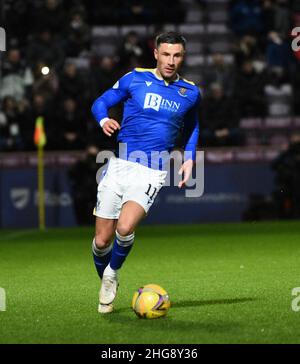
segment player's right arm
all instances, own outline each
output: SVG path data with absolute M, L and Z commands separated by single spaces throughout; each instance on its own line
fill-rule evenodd
M 131 83 L 133 78 L 133 72 L 129 72 L 116 82 L 114 86 L 110 89 L 105 92 L 99 97 L 95 100 L 92 106 L 91 110 L 94 117 L 101 127 L 106 135 L 111 136 L 115 130 L 120 129 L 120 125 L 116 120 L 109 118 L 109 109 L 114 106 L 118 104 L 119 102 L 124 101 L 130 96 L 129 89 Z
M 178 173 L 183 176 L 183 180 L 179 182 L 178 186 L 179 188 L 183 187 L 189 178 L 192 172 L 193 165 L 196 160 L 196 153 L 199 135 L 199 122 L 198 117 L 199 109 L 199 105 L 201 97 L 200 92 L 198 92 L 197 98 L 195 103 L 191 110 L 186 114 L 185 119 L 184 128 L 183 132 L 185 149 L 184 152 L 184 157 L 185 161 L 180 169 Z

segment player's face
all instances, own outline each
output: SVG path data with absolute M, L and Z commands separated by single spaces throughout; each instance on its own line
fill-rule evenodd
M 182 44 L 177 44 L 161 43 L 158 48 L 154 50 L 154 55 L 157 62 L 157 69 L 160 75 L 166 80 L 170 81 L 176 78 L 176 75 L 181 66 L 183 62 L 184 56 L 184 49 Z

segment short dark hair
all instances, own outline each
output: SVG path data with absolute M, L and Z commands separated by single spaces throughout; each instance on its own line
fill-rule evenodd
M 186 39 L 180 34 L 176 32 L 172 31 L 171 31 L 169 32 L 168 32 L 160 34 L 156 37 L 155 44 L 156 48 L 158 48 L 161 43 L 178 44 L 182 44 L 182 45 L 185 50 L 186 46 Z

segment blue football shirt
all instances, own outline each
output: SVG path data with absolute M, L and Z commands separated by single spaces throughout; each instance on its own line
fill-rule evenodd
M 95 118 L 99 122 L 108 116 L 109 109 L 120 102 L 124 102 L 124 112 L 120 130 L 117 139 L 118 143 L 125 143 L 126 148 L 119 152 L 119 157 L 125 159 L 134 161 L 155 169 L 162 169 L 162 165 L 155 158 L 151 160 L 151 153 L 158 153 L 169 152 L 173 149 L 179 130 L 183 128 L 185 150 L 189 155 L 188 159 L 195 160 L 199 131 L 198 113 L 201 96 L 199 89 L 195 84 L 178 76 L 175 81 L 168 83 L 157 75 L 155 69 L 144 69 L 136 68 L 117 81 L 113 87 L 102 94 L 92 105 L 92 112 Z M 138 161 L 135 157 L 142 153 L 142 157 Z M 141 151 L 137 155 L 136 151 Z

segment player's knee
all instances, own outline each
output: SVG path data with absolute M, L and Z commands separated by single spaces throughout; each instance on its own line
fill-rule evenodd
M 96 235 L 95 238 L 95 244 L 98 249 L 103 249 L 108 247 L 111 243 L 111 239 L 108 239 L 104 237 L 101 235 Z
M 118 223 L 117 228 L 118 229 L 116 229 L 119 234 L 119 235 L 123 236 L 127 236 L 133 233 L 134 231 L 134 227 L 127 223 Z

